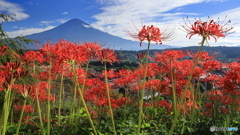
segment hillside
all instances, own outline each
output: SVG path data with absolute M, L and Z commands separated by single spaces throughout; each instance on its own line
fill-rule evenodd
M 238 58 L 240 58 L 240 47 L 212 47 L 204 46 L 202 51 L 207 52 L 208 52 L 210 56 L 216 56 L 215 60 L 216 59 L 225 62 L 230 62 Z M 199 46 L 193 46 L 189 47 L 175 48 L 159 50 L 157 49 L 152 49 L 150 52 L 150 53 L 152 56 L 155 52 L 159 52 L 169 50 L 177 50 L 188 51 L 197 52 L 199 48 Z M 146 52 L 146 50 L 142 50 L 138 51 L 120 51 L 119 53 L 122 55 L 124 59 L 129 60 L 135 60 L 137 59 L 136 55 L 137 53 Z

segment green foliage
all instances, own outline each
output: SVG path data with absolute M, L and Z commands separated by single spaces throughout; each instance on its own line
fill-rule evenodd
M 240 58 L 240 47 L 233 47 L 221 46 L 215 47 L 203 46 L 203 51 L 207 52 L 212 55 L 216 57 L 216 59 L 221 61 L 224 62 L 229 62 L 229 60 L 233 59 Z M 123 50 L 121 51 L 115 51 L 120 54 L 121 54 L 121 60 L 136 61 L 137 59 L 136 55 L 142 52 L 146 52 L 146 50 L 134 51 L 127 51 Z M 155 49 L 150 50 L 150 55 L 152 55 L 156 52 L 160 52 L 168 50 L 177 50 L 188 51 L 197 52 L 199 47 L 200 46 L 191 46 L 189 47 L 175 48 L 159 50 Z
M 13 38 L 9 38 L 7 34 L 3 29 L 2 25 L 7 22 L 12 21 L 16 21 L 16 18 L 15 20 L 14 15 L 12 15 L 0 14 L 0 21 L 1 19 L 0 26 L 0 47 L 2 46 L 6 46 L 12 49 L 18 53 L 22 52 L 19 50 L 24 49 L 26 49 L 24 44 L 29 44 L 37 41 L 34 40 L 28 39 L 27 39 L 21 36 L 16 37 L 12 39 Z

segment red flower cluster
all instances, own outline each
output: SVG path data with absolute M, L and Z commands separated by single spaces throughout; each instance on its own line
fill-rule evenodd
M 183 25 L 183 27 L 186 31 L 188 33 L 189 39 L 194 35 L 199 35 L 203 37 L 204 38 L 208 38 L 210 41 L 210 37 L 213 37 L 215 40 L 216 43 L 217 39 L 217 38 L 221 37 L 225 37 L 233 27 L 229 27 L 227 24 L 231 23 L 230 19 L 226 24 L 223 25 L 219 24 L 219 21 L 217 22 L 213 20 L 209 20 L 205 21 L 205 22 L 199 19 L 200 20 L 196 20 L 192 25 L 190 22 L 187 17 L 187 22 L 188 20 L 189 24 L 185 23 L 185 25 Z
M 193 76 L 190 81 L 190 85 L 191 89 L 187 89 L 185 94 L 184 91 L 191 71 L 194 64 L 190 57 L 196 57 L 196 54 L 192 54 L 174 50 L 169 50 L 156 53 L 155 56 L 151 56 L 151 62 L 147 64 L 140 63 L 136 69 L 132 70 L 110 70 L 106 72 L 109 79 L 110 97 L 111 104 L 114 109 L 119 109 L 123 106 L 134 105 L 129 102 L 134 103 L 138 97 L 138 92 L 144 87 L 143 80 L 144 74 L 143 70 L 147 65 L 147 70 L 145 87 L 146 93 L 152 92 L 165 97 L 172 98 L 173 89 L 176 90 L 177 99 L 184 95 L 184 105 L 176 104 L 184 113 L 188 113 L 193 109 L 202 109 L 201 112 L 209 111 L 210 105 L 208 104 L 201 106 L 195 101 L 200 99 L 198 94 L 192 92 L 191 88 L 198 93 L 204 84 L 197 83 L 202 82 L 210 83 L 212 86 L 206 90 L 206 101 L 203 103 L 211 103 L 215 101 L 227 107 L 218 106 L 223 113 L 231 113 L 233 106 L 239 106 L 240 102 L 239 96 L 240 96 L 239 88 L 240 80 L 240 65 L 236 61 L 227 66 L 228 70 L 223 70 L 223 65 L 220 61 L 215 60 L 205 52 L 200 53 L 200 57 L 196 67 L 193 72 Z M 92 43 L 88 42 L 80 45 L 74 44 L 68 41 L 61 40 L 55 44 L 47 44 L 39 51 L 34 52 L 30 51 L 25 53 L 22 58 L 22 62 L 10 62 L 0 65 L 0 90 L 6 89 L 11 83 L 13 91 L 33 101 L 38 100 L 44 103 L 48 98 L 48 90 L 53 93 L 53 88 L 59 88 L 57 79 L 63 76 L 64 80 L 77 84 L 72 88 L 82 88 L 84 98 L 87 104 L 98 107 L 93 107 L 92 112 L 100 110 L 104 112 L 108 112 L 108 101 L 106 91 L 106 83 L 103 79 L 105 72 L 90 73 L 86 68 L 91 60 L 98 60 L 103 63 L 108 62 L 111 64 L 116 61 L 116 55 L 113 50 L 101 48 L 97 43 Z M 148 27 L 144 27 L 138 36 L 143 40 L 148 40 L 156 42 L 160 42 L 162 39 L 155 36 L 161 36 L 160 30 L 152 26 Z M 155 102 L 145 102 L 145 106 L 158 107 L 163 107 L 169 112 L 172 110 L 171 103 L 161 99 L 157 98 Z M 32 65 L 30 68 L 36 67 L 39 70 L 29 70 L 31 76 L 34 80 L 28 84 L 22 84 L 15 80 L 20 79 L 27 74 L 27 66 Z M 117 88 L 124 88 L 128 94 L 117 94 Z M 30 112 L 34 111 L 30 105 L 25 105 L 25 112 Z M 15 104 L 14 108 L 19 111 L 24 107 Z M 217 70 L 222 70 L 223 74 L 212 74 Z M 144 53 L 137 55 L 140 60 L 144 57 Z M 50 93 L 50 100 L 54 102 L 55 98 Z M 49 86 L 47 81 L 50 79 L 51 85 Z M 65 90 L 66 91 L 71 91 L 72 87 Z
M 0 74 L 1 72 L 0 78 L 2 78 L 0 82 L 0 84 L 4 84 L 2 85 L 4 88 L 8 88 L 9 85 L 13 84 L 15 80 L 21 78 L 19 77 L 24 77 L 28 74 L 28 70 L 23 69 L 20 65 L 22 64 L 19 62 L 14 63 L 10 62 L 5 62 L 7 63 L 3 63 L 6 65 L 0 66 Z M 0 91 L 2 89 L 1 87 Z
M 6 46 L 2 46 L 0 49 L 0 55 L 4 55 L 4 54 L 7 49 L 7 47 Z
M 38 99 L 39 101 L 46 102 L 48 98 L 47 91 L 48 86 L 47 82 L 39 82 L 39 83 L 33 86 L 31 90 L 30 92 L 29 90 L 29 95 L 32 99 L 36 100 Z M 52 95 L 51 93 L 50 98 L 50 100 L 52 101 L 56 100 L 55 99 Z
M 150 42 L 152 41 L 157 43 L 155 44 L 162 44 L 162 41 L 171 40 L 174 36 L 174 30 L 172 29 L 167 29 L 167 28 L 161 31 L 160 28 L 158 28 L 152 25 L 148 26 L 146 26 L 144 25 L 140 31 L 138 30 L 137 29 L 137 34 L 129 32 L 130 31 L 126 32 L 132 37 L 139 40 L 140 42 L 140 46 L 142 46 L 142 42 L 146 40 L 146 41 Z
M 23 61 L 29 62 L 32 67 L 34 61 L 35 62 L 40 62 L 40 64 L 44 61 L 46 60 L 43 58 L 43 54 L 37 51 L 36 52 L 34 51 L 29 51 L 25 53 L 23 57 L 22 56 Z
M 110 49 L 101 49 L 103 50 L 98 50 L 96 53 L 97 57 L 95 58 L 97 59 L 103 63 L 104 62 L 108 62 L 112 65 L 113 62 L 117 61 L 116 58 L 116 53 L 115 55 L 114 50 Z
M 26 105 L 22 106 L 18 105 L 14 105 L 14 109 L 21 112 L 24 107 L 24 112 L 26 113 L 30 113 L 34 111 L 34 110 L 31 105 Z

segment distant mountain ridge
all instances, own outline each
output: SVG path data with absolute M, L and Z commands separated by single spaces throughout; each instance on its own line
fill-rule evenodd
M 42 32 L 30 35 L 25 36 L 26 38 L 33 39 L 39 41 L 41 45 L 50 41 L 55 43 L 61 39 L 64 39 L 70 41 L 74 43 L 85 42 L 97 42 L 101 44 L 103 44 L 112 49 L 119 50 L 139 50 L 146 49 L 146 46 L 141 47 L 139 46 L 139 42 L 128 40 L 106 33 L 92 27 L 88 24 L 80 20 L 75 18 L 68 21 L 52 29 Z M 174 47 L 166 45 L 160 45 L 151 47 L 153 49 L 161 49 L 174 48 Z M 27 45 L 27 49 L 38 49 L 38 47 L 33 45 Z

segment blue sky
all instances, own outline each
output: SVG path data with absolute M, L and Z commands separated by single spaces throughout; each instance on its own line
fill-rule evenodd
M 135 26 L 139 28 L 143 25 L 154 25 L 160 28 L 160 29 L 167 26 L 176 28 L 176 38 L 173 40 L 164 42 L 164 44 L 175 46 L 191 46 L 196 45 L 201 41 L 200 37 L 195 36 L 190 40 L 186 38 L 186 33 L 178 29 L 184 24 L 183 18 L 189 17 L 190 21 L 194 22 L 194 18 L 200 18 L 203 20 L 207 20 L 208 15 L 213 19 L 220 17 L 220 20 L 224 20 L 225 16 L 227 15 L 226 21 L 231 20 L 234 27 L 234 33 L 222 39 L 219 39 L 216 44 L 213 39 L 209 41 L 211 46 L 233 46 L 240 45 L 240 4 L 239 0 L 0 0 L 0 13 L 15 14 L 16 16 L 17 22 L 8 22 L 3 25 L 4 30 L 8 33 L 10 37 L 13 37 L 21 35 L 27 35 L 40 32 L 51 29 L 71 19 L 76 18 L 80 19 L 96 28 L 108 33 L 114 35 L 127 39 L 132 39 L 126 34 L 125 29 L 130 30 Z

